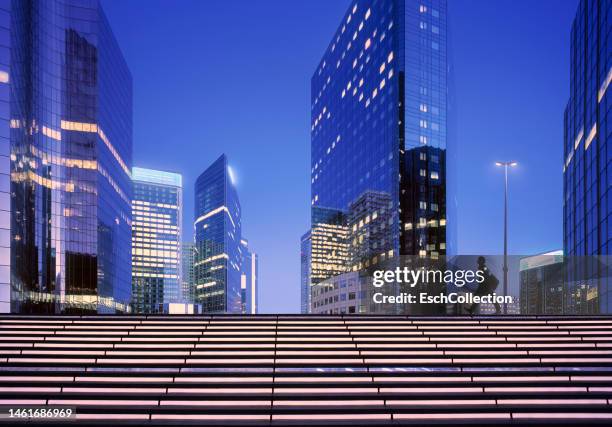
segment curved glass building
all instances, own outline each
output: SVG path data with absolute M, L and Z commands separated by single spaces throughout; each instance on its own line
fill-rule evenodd
M 612 33 L 612 2 L 604 0 L 580 0 L 570 31 L 570 96 L 564 113 L 564 162 L 563 166 L 564 210 L 563 235 L 564 253 L 568 258 L 567 293 L 564 309 L 566 313 L 595 314 L 612 314 L 612 286 L 609 269 L 600 265 L 612 252 L 612 150 L 610 142 L 612 131 Z M 598 280 L 584 280 L 588 277 L 596 277 Z
M 0 4 L 0 114 L 2 202 L 2 229 L 7 226 L 6 204 L 7 184 L 10 179 L 10 249 L 2 248 L 3 271 L 0 283 L 2 310 L 25 313 L 78 313 L 87 312 L 110 313 L 128 311 L 131 294 L 131 206 L 132 190 L 130 173 L 132 164 L 132 77 L 98 0 L 80 0 L 14 1 L 2 0 Z M 5 275 L 9 270 L 10 280 L 8 286 Z

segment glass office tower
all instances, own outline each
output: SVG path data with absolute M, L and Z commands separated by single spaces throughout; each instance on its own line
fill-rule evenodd
M 183 303 L 181 274 L 182 198 L 182 175 L 175 173 L 134 167 L 132 171 L 133 189 L 132 214 L 133 218 L 132 235 L 132 308 L 135 313 L 162 313 L 169 303 Z
M 242 260 L 241 285 L 242 307 L 242 313 L 247 314 L 257 314 L 258 310 L 259 263 L 259 256 L 249 248 L 247 239 L 242 239 L 241 242 L 243 259 Z
M 0 5 L 0 97 L 3 103 L 0 113 L 0 155 L 2 206 L 0 239 L 5 240 L 8 233 L 7 195 L 10 191 L 10 255 L 4 241 L 0 274 L 2 309 L 14 312 L 29 313 L 128 312 L 131 295 L 131 240 L 132 78 L 98 0 L 2 1 Z M 6 274 L 10 270 L 10 292 L 6 285 Z M 10 190 L 7 176 L 10 168 Z
M 311 80 L 311 182 L 312 226 L 314 231 L 316 214 L 322 208 L 338 210 L 356 216 L 359 210 L 351 213 L 351 206 L 374 206 L 388 200 L 385 216 L 387 231 L 381 234 L 378 245 L 372 246 L 373 239 L 363 240 L 371 246 L 351 249 L 357 262 L 369 259 L 379 262 L 402 255 L 415 255 L 427 258 L 435 258 L 455 252 L 455 233 L 449 230 L 455 226 L 454 207 L 446 202 L 455 198 L 447 194 L 447 162 L 450 143 L 447 122 L 449 98 L 449 65 L 447 59 L 447 0 L 357 0 L 350 5 L 319 64 Z M 367 201 L 367 194 L 376 195 L 376 200 Z M 313 254 L 312 265 L 313 279 L 315 270 Z
M 520 314 L 535 315 L 558 315 L 563 314 L 563 301 L 564 261 L 563 252 L 559 250 L 538 255 L 521 258 L 519 270 L 520 302 Z M 483 314 L 482 309 L 479 313 Z
M 310 259 L 311 263 L 310 274 L 310 284 L 313 285 L 329 277 L 348 271 L 349 265 L 349 249 L 347 216 L 345 212 L 339 210 L 326 208 L 314 207 L 312 210 L 312 223 L 310 235 Z
M 612 290 L 608 271 L 601 271 L 601 263 L 593 257 L 610 255 L 612 248 L 612 146 L 610 141 L 612 132 L 612 99 L 610 94 L 612 79 L 612 2 L 604 0 L 581 0 L 572 25 L 570 37 L 570 97 L 565 111 L 564 124 L 564 252 L 569 261 L 567 295 L 580 294 L 578 287 L 588 286 L 586 293 L 597 297 L 597 304 L 574 304 L 578 301 L 566 301 L 567 312 L 596 313 L 612 313 Z M 600 277 L 600 280 L 583 280 L 589 277 Z
M 301 314 L 306 314 L 310 312 L 311 302 L 310 278 L 311 260 L 311 232 L 307 231 L 300 239 L 300 310 Z
M 11 204 L 11 145 L 10 136 L 11 130 L 10 125 L 11 121 L 10 112 L 10 85 L 9 81 L 10 65 L 10 48 L 11 44 L 10 31 L 10 0 L 5 0 L 0 3 L 0 313 L 9 313 L 11 309 L 11 224 L 11 214 L 10 210 Z
M 233 175 L 226 156 L 222 155 L 198 177 L 195 186 L 195 219 L 194 223 L 196 252 L 194 265 L 196 304 L 201 304 L 204 313 L 242 313 L 241 282 L 242 261 L 241 236 L 241 210 Z
M 195 250 L 195 246 L 193 242 L 184 242 L 182 245 L 182 256 L 181 261 L 182 267 L 181 271 L 182 289 L 182 294 L 184 302 L 189 304 L 193 304 L 195 300 L 195 287 L 194 272 Z

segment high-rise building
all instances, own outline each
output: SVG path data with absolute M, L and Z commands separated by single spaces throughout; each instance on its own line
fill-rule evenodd
M 347 214 L 347 232 L 351 215 L 363 218 L 350 223 L 351 264 L 357 263 L 358 268 L 406 255 L 435 259 L 455 252 L 456 229 L 455 200 L 446 177 L 454 174 L 454 168 L 449 168 L 452 132 L 448 132 L 450 96 L 449 63 L 447 59 L 447 0 L 356 0 L 351 3 L 318 66 L 311 80 L 311 184 L 312 273 L 311 285 L 349 270 L 354 271 L 352 264 L 316 275 L 315 240 L 316 218 L 322 208 Z M 377 206 L 386 202 L 385 214 L 383 230 L 376 224 L 358 231 L 359 223 L 365 224 L 369 208 L 371 221 Z
M 554 251 L 538 255 L 521 258 L 519 270 L 520 302 L 520 314 L 528 314 L 539 315 L 546 314 L 555 315 L 564 313 L 563 307 L 564 299 L 564 272 L 565 272 L 563 255 L 563 251 Z
M 348 214 L 349 244 L 349 263 L 351 271 L 358 271 L 377 263 L 379 257 L 387 255 L 392 251 L 392 226 L 390 222 L 393 207 L 389 193 L 368 191 L 362 194 L 358 199 L 351 203 Z
M 612 284 L 609 271 L 599 271 L 601 263 L 591 257 L 612 254 L 612 152 L 610 139 L 612 134 L 612 98 L 610 94 L 612 79 L 612 2 L 605 0 L 581 0 L 571 28 L 570 39 L 570 97 L 564 114 L 564 252 L 567 258 L 567 294 L 581 293 L 580 287 L 588 287 L 587 294 L 596 296 L 597 304 L 582 304 L 579 313 L 612 313 Z M 594 280 L 583 280 L 587 277 L 594 277 Z
M 4 0 L 0 5 L 0 39 L 1 43 L 0 50 L 1 54 L 0 59 L 0 313 L 11 313 L 11 244 L 12 240 L 11 231 L 11 138 L 10 92 L 9 77 L 11 63 L 10 58 L 10 48 L 11 44 L 10 33 L 10 0 Z
M 184 242 L 182 245 L 182 256 L 181 261 L 182 267 L 181 271 L 182 289 L 182 296 L 185 303 L 193 304 L 195 300 L 195 283 L 194 272 L 195 250 L 195 246 L 193 242 Z
M 226 156 L 222 155 L 198 177 L 195 186 L 195 219 L 194 223 L 196 252 L 194 265 L 195 285 L 195 303 L 201 305 L 204 313 L 242 313 L 241 280 L 242 263 L 241 234 L 241 209 L 235 185 L 235 178 Z
M 181 273 L 182 199 L 182 176 L 176 173 L 134 167 L 132 171 L 133 187 L 132 215 L 133 219 L 132 232 L 132 308 L 135 313 L 164 313 L 164 304 L 183 303 Z
M 349 248 L 348 235 L 349 235 L 346 212 L 334 209 L 316 207 L 312 209 L 312 222 L 310 234 L 310 259 L 311 263 L 310 274 L 310 286 L 328 278 L 342 273 L 348 271 L 349 265 Z
M 97 0 L 4 1 L 0 1 L 0 174 L 0 310 L 22 313 L 111 313 L 128 311 L 131 294 L 131 255 L 132 77 L 100 4 Z
M 259 274 L 258 255 L 249 248 L 247 239 L 241 239 L 242 253 L 241 291 L 242 305 L 242 313 L 249 314 L 257 314 L 258 310 L 258 298 Z
M 301 314 L 307 314 L 311 312 L 311 292 L 310 285 L 311 253 L 311 232 L 307 231 L 301 238 L 300 251 L 300 264 L 301 268 L 300 281 L 300 310 Z

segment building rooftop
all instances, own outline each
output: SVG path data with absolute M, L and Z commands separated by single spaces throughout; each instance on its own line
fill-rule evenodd
M 161 185 L 165 185 L 178 187 L 182 187 L 182 175 L 177 173 L 136 167 L 132 167 L 132 180 L 135 181 L 144 182 Z
M 612 317 L 428 317 L 339 315 L 335 316 L 265 315 L 239 316 L 28 316 L 4 315 L 0 317 L 0 404 L 12 407 L 44 406 L 72 408 L 75 415 L 70 424 L 132 424 L 281 425 L 492 424 L 565 424 L 612 423 Z

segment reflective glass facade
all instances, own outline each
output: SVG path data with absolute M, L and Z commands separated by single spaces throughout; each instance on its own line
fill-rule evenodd
M 250 249 L 247 240 L 242 239 L 241 241 L 243 261 L 242 259 L 241 285 L 242 307 L 242 313 L 249 314 L 257 314 L 258 310 L 259 268 L 259 256 Z
M 347 271 L 349 267 L 349 250 L 347 216 L 345 212 L 339 210 L 317 207 L 313 207 L 312 212 L 312 223 L 310 237 L 310 259 L 311 263 L 310 276 L 310 284 L 313 285 L 327 278 Z
M 10 16 L 11 0 L 1 0 L 0 5 L 0 313 L 6 313 L 10 312 L 11 291 L 10 286 L 11 243 L 10 222 L 10 173 L 11 165 L 10 156 L 11 152 L 10 141 L 10 83 L 9 79 L 10 65 L 10 48 L 11 44 L 10 29 L 11 25 Z
M 208 313 L 238 313 L 242 313 L 241 276 L 242 251 L 241 246 L 241 209 L 231 170 L 226 156 L 222 155 L 198 177 L 195 186 L 195 219 L 194 223 L 196 252 L 194 266 L 196 304 L 201 304 L 203 312 Z
M 0 44 L 4 47 L 10 32 L 10 51 L 2 47 L 2 71 L 10 87 L 10 110 L 2 110 L 3 118 L 10 114 L 11 235 L 11 311 L 44 313 L 103 312 L 128 311 L 131 294 L 131 207 L 132 189 L 130 173 L 132 161 L 132 78 L 98 0 L 60 0 L 38 1 L 2 1 Z M 2 133 L 5 139 L 1 149 L 5 153 L 8 134 Z M 2 165 L 2 174 L 6 168 L 6 160 Z
M 392 229 L 392 223 L 393 203 L 388 193 L 368 191 L 362 194 L 356 201 L 351 204 L 348 216 L 349 240 L 349 263 L 351 271 L 357 271 L 377 263 L 379 257 L 389 255 L 393 248 L 392 243 L 393 236 Z
M 610 94 L 612 83 L 612 2 L 604 0 L 581 0 L 572 25 L 570 39 L 570 97 L 565 111 L 564 124 L 564 253 L 568 256 L 574 256 L 574 268 L 569 270 L 569 286 L 589 286 L 588 292 L 598 295 L 598 305 L 581 305 L 588 308 L 588 312 L 612 313 L 612 290 L 608 272 L 594 271 L 601 279 L 595 283 L 578 283 L 576 277 L 587 277 L 589 269 L 597 268 L 601 264 L 585 256 L 610 255 L 612 248 L 612 146 L 610 142 L 612 133 L 612 98 Z M 570 289 L 568 293 L 579 293 L 580 289 Z M 575 310 L 584 313 L 583 309 Z
M 310 299 L 310 279 L 311 257 L 311 234 L 309 230 L 301 237 L 300 244 L 300 310 L 301 314 L 305 314 L 309 313 L 311 304 Z
M 191 242 L 184 242 L 182 245 L 182 256 L 181 261 L 182 267 L 181 271 L 182 289 L 182 296 L 185 302 L 186 303 L 193 304 L 195 300 L 194 262 L 195 258 L 195 245 Z
M 132 214 L 133 218 L 132 235 L 132 308 L 135 313 L 164 313 L 164 304 L 183 302 L 181 274 L 182 198 L 182 175 L 174 173 L 134 167 L 132 171 L 133 189 Z
M 447 122 L 449 99 L 449 65 L 447 59 L 447 8 L 445 0 L 358 0 L 351 4 L 311 79 L 311 190 L 313 245 L 312 274 L 315 279 L 314 236 L 317 212 L 322 208 L 338 210 L 354 217 L 357 226 L 351 240 L 351 256 L 359 267 L 403 255 L 415 255 L 434 258 L 453 252 L 455 235 L 446 229 L 456 227 L 456 220 L 447 218 L 454 209 L 447 209 L 446 199 L 455 200 L 446 183 L 447 148 L 451 147 Z M 358 232 L 359 222 L 365 223 L 368 208 L 371 221 L 377 204 L 387 204 L 383 218 Z M 355 238 L 365 245 L 360 248 L 354 245 Z M 377 230 L 375 235 L 367 233 L 368 228 Z M 354 221 L 346 226 L 355 227 Z M 334 274 L 319 278 L 323 280 Z
M 563 282 L 564 280 L 563 255 L 562 251 L 555 251 L 545 254 L 522 258 L 520 262 L 519 278 L 520 282 L 520 314 L 536 314 L 534 315 L 547 314 L 554 315 L 563 314 Z M 481 309 L 480 313 L 485 314 Z

